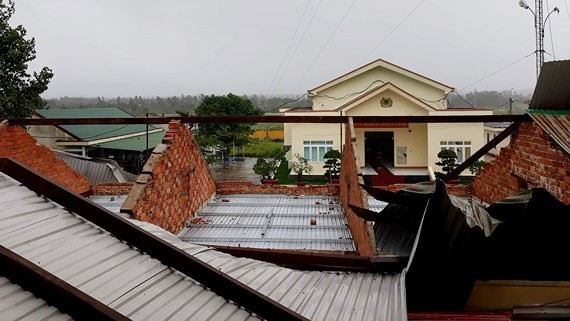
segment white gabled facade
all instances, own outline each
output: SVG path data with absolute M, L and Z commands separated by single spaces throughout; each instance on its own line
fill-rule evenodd
M 449 109 L 446 98 L 453 88 L 383 60 L 377 60 L 308 91 L 313 104 L 312 110 L 291 110 L 284 113 L 288 116 L 419 116 L 438 115 L 442 116 L 461 115 L 492 115 L 491 110 L 457 109 Z M 415 168 L 440 170 L 434 163 L 438 161 L 437 154 L 442 148 L 454 149 L 460 156 L 460 160 L 464 160 L 484 144 L 483 123 L 458 124 L 454 123 L 422 124 L 395 123 L 391 124 L 355 124 L 359 157 L 364 162 L 372 163 L 379 162 L 394 170 Z M 314 169 L 313 175 L 324 174 L 322 154 L 331 148 L 340 149 L 345 135 L 343 126 L 336 124 L 285 124 L 285 145 L 290 147 L 287 157 L 292 160 L 297 153 L 310 159 Z M 468 175 L 469 171 L 462 173 Z

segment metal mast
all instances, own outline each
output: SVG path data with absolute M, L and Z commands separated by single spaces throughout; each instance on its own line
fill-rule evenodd
M 536 67 L 537 79 L 539 76 L 541 67 L 544 61 L 544 34 L 543 11 L 543 4 L 542 0 L 535 0 L 535 22 L 536 44 Z

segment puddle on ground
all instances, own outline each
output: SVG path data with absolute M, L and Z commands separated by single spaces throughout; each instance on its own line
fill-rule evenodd
M 252 171 L 257 158 L 246 157 L 238 160 L 238 158 L 234 159 L 230 158 L 229 160 L 224 162 L 220 161 L 209 165 L 210 170 L 213 176 L 216 181 L 248 181 L 256 183 L 260 183 L 260 177 Z

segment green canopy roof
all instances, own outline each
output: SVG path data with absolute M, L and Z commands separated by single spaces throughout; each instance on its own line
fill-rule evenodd
M 83 141 L 90 141 L 107 138 L 142 132 L 146 132 L 146 125 L 142 124 L 110 124 L 108 125 L 64 125 L 58 126 L 70 134 Z M 81 108 L 77 109 L 64 109 L 38 110 L 35 112 L 42 117 L 48 118 L 134 118 L 132 115 L 119 108 Z M 149 131 L 157 128 L 149 124 Z
M 99 144 L 92 145 L 89 147 L 97 147 L 105 149 L 112 149 L 133 151 L 140 152 L 146 150 L 146 135 L 134 136 L 136 137 L 125 138 L 103 143 Z M 149 144 L 148 142 L 149 149 L 153 149 L 156 145 L 162 142 L 162 139 L 166 131 L 162 131 L 161 132 L 149 133 L 148 138 Z

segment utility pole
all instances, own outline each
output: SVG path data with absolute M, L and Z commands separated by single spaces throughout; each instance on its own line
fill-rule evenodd
M 524 0 L 519 0 L 519 6 L 530 11 L 534 17 L 535 29 L 536 51 L 535 50 L 536 58 L 536 74 L 538 79 L 541 67 L 544 61 L 544 27 L 548 19 L 553 12 L 559 13 L 559 10 L 556 6 L 552 11 L 551 10 L 543 21 L 543 0 L 535 0 L 535 12 L 528 6 Z
M 513 97 L 509 98 L 509 115 L 512 115 L 513 103 L 513 99 L 511 98 Z
M 538 79 L 542 65 L 544 61 L 544 26 L 542 18 L 543 16 L 543 11 L 542 0 L 535 0 L 535 26 L 536 48 L 537 52 L 536 53 L 536 67 L 537 79 Z

